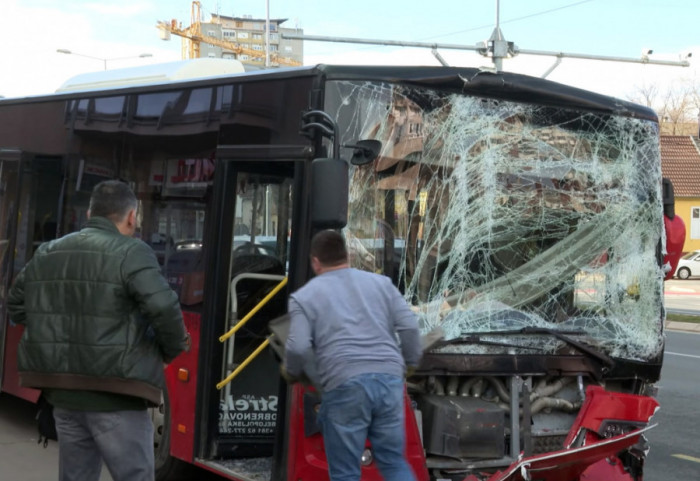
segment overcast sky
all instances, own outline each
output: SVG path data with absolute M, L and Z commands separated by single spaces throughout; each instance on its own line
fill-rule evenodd
M 696 63 L 700 66 L 700 41 L 697 24 L 700 14 L 700 0 L 500 0 L 500 25 L 505 38 L 522 49 L 639 58 L 644 48 L 654 49 L 651 58 L 675 60 L 687 52 L 693 52 L 690 68 L 672 67 L 566 59 L 549 75 L 549 79 L 606 94 L 625 98 L 644 84 L 675 85 L 696 80 Z M 50 93 L 73 75 L 103 69 L 105 58 L 109 69 L 179 60 L 181 52 L 180 38 L 174 36 L 169 42 L 160 40 L 156 22 L 176 19 L 185 26 L 190 25 L 192 1 L 183 0 L 2 0 L 3 27 L 0 31 L 0 95 L 11 97 Z M 304 34 L 473 45 L 488 39 L 496 23 L 496 0 L 352 0 L 269 0 L 270 17 L 288 19 L 283 26 L 303 28 Z M 429 50 L 306 41 L 304 46 L 305 64 L 326 63 L 366 63 L 439 65 Z M 263 19 L 266 14 L 266 0 L 201 1 L 204 20 L 208 21 L 212 12 L 230 16 L 250 15 Z M 504 61 L 504 70 L 540 76 L 555 62 L 553 57 L 520 55 Z M 440 54 L 452 65 L 476 67 L 490 65 L 490 60 L 472 51 L 441 50 Z M 67 49 L 96 59 L 58 53 L 56 49 Z M 152 54 L 150 58 L 133 58 L 145 53 Z

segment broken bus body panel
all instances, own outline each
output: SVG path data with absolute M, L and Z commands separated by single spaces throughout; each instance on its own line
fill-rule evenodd
M 328 67 L 324 109 L 337 121 L 342 144 L 353 145 L 359 139 L 381 141 L 382 149 L 374 162 L 350 167 L 349 219 L 345 230 L 353 266 L 389 275 L 418 313 L 424 334 L 441 329 L 445 339 L 426 353 L 418 373 L 408 381 L 408 396 L 415 415 L 407 425 L 410 448 L 413 418 L 418 426 L 430 476 L 448 479 L 497 479 L 507 466 L 530 459 L 533 463 L 546 453 L 562 452 L 588 480 L 602 468 L 587 467 L 618 452 L 587 448 L 632 430 L 645 428 L 657 404 L 649 397 L 660 374 L 663 344 L 664 224 L 656 117 L 650 110 L 611 98 L 520 75 L 467 71 L 412 71 L 397 81 L 386 67 L 359 72 Z M 622 406 L 644 405 L 640 412 L 615 411 L 621 418 L 606 419 L 608 429 L 583 435 L 575 447 L 570 440 L 583 407 L 600 409 L 596 387 L 621 394 L 613 399 Z M 620 475 L 605 471 L 608 479 L 641 479 L 645 452 L 642 434 L 629 437 L 618 460 Z

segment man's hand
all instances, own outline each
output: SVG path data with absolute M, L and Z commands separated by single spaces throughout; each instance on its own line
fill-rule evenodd
M 288 373 L 284 365 L 280 363 L 280 373 L 287 383 L 292 384 L 300 382 L 300 379 Z

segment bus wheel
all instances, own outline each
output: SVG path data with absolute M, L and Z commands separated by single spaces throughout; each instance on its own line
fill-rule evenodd
M 164 392 L 159 406 L 154 408 L 149 408 L 154 429 L 154 446 L 155 468 L 155 477 L 156 481 L 165 481 L 171 478 L 186 465 L 183 462 L 170 456 L 170 423 L 169 402 L 167 392 Z

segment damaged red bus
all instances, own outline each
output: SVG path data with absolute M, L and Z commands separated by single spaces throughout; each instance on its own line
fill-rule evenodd
M 349 243 L 352 266 L 390 276 L 413 307 L 429 342 L 419 370 L 406 383 L 407 456 L 419 480 L 641 480 L 647 444 L 643 436 L 658 405 L 653 396 L 661 369 L 664 340 L 663 280 L 668 270 L 664 256 L 681 248 L 667 245 L 664 222 L 673 230 L 672 198 L 662 186 L 656 115 L 647 108 L 541 79 L 465 68 L 324 66 L 230 73 L 189 80 L 175 74 L 182 63 L 126 70 L 131 78 L 81 77 L 50 96 L 0 100 L 0 299 L 40 243 L 79 229 L 84 222 L 91 188 L 102 179 L 121 178 L 132 184 L 140 202 L 140 238 L 151 245 L 171 286 L 178 293 L 193 344 L 166 369 L 168 383 L 161 408 L 153 411 L 158 479 L 165 480 L 184 463 L 194 464 L 233 480 L 314 481 L 328 479 L 323 443 L 314 417 L 321 399 L 312 386 L 288 385 L 278 375 L 287 295 L 309 280 L 308 252 L 311 235 L 320 228 L 342 229 Z M 35 401 L 40 392 L 19 387 L 14 354 L 22 330 L 8 319 L 2 302 L 2 390 Z M 369 444 L 362 459 L 364 481 L 381 480 Z

